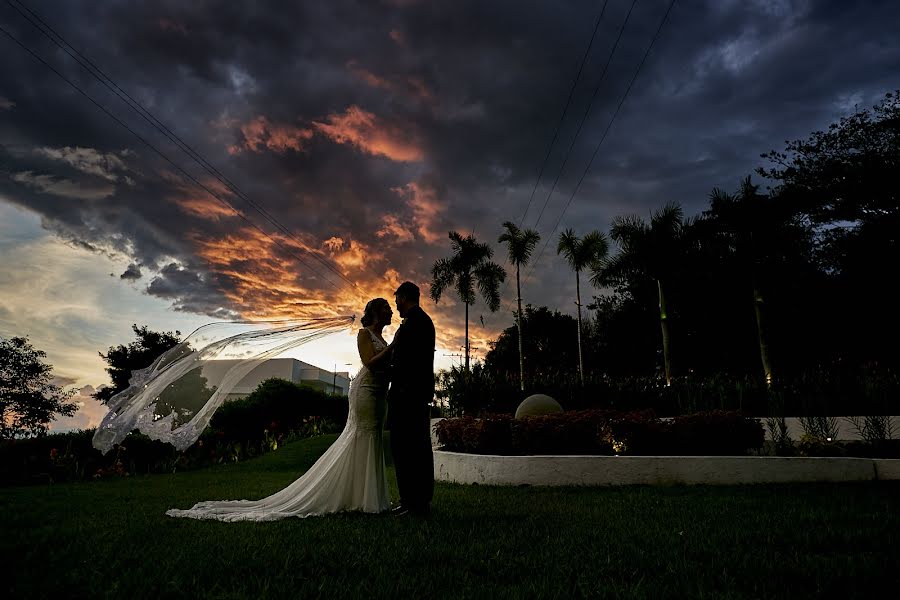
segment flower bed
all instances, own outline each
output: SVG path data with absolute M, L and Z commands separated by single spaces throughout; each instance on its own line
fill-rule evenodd
M 434 427 L 442 451 L 498 455 L 652 455 L 656 456 L 691 455 L 743 455 L 763 448 L 764 430 L 759 420 L 747 417 L 738 412 L 716 411 L 696 413 L 663 420 L 650 410 L 622 413 L 604 410 L 589 410 L 515 419 L 508 415 L 497 415 L 479 419 L 467 417 L 443 419 Z

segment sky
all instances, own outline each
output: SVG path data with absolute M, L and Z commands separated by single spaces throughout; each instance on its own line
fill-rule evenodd
M 740 179 L 765 163 L 760 154 L 801 138 L 900 87 L 900 5 L 892 1 L 676 0 L 642 65 L 671 0 L 441 2 L 420 0 L 238 3 L 225 0 L 144 2 L 31 0 L 13 3 L 29 9 L 108 77 L 108 88 L 5 2 L 0 10 L 0 131 L 0 336 L 26 336 L 49 356 L 59 383 L 77 390 L 80 413 L 52 424 L 58 430 L 97 425 L 105 410 L 89 394 L 107 381 L 99 351 L 132 340 L 131 323 L 184 334 L 211 320 L 360 316 L 368 298 L 391 296 L 404 279 L 417 283 L 438 330 L 437 366 L 447 367 L 463 347 L 463 306 L 448 293 L 436 304 L 428 299 L 431 264 L 450 253 L 448 231 L 470 234 L 490 244 L 514 283 L 514 273 L 498 240 L 504 220 L 534 228 L 543 236 L 532 265 L 523 274 L 523 302 L 574 313 L 574 276 L 554 250 L 560 230 L 605 231 L 615 215 L 646 215 L 667 202 L 679 202 L 690 216 L 705 209 L 711 188 L 737 189 Z M 480 300 L 471 308 L 470 329 L 476 356 L 483 356 L 490 339 L 513 324 L 514 286 L 503 285 L 501 310 L 492 314 Z M 355 371 L 358 365 L 351 329 L 295 353 L 322 368 Z M 114 94 L 121 89 L 189 147 L 189 155 Z

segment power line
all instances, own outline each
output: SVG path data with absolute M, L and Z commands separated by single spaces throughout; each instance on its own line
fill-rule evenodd
M 20 46 L 33 57 L 53 72 L 115 121 L 185 176 L 211 196 L 228 207 L 238 216 L 292 256 L 310 268 L 313 272 L 322 277 L 336 288 L 340 289 L 336 284 L 314 268 L 302 258 L 273 238 L 261 228 L 251 221 L 233 206 L 174 162 L 167 156 L 107 109 L 50 64 L 24 44 L 0 24 L 0 31 Z
M 558 171 L 552 186 L 545 200 L 534 227 L 537 228 L 540 221 L 564 170 L 567 164 L 570 155 L 580 134 L 607 73 L 608 69 L 637 1 L 633 0 L 620 29 L 616 39 L 605 64 L 603 70 L 583 115 L 573 138 L 564 156 L 563 162 Z
M 617 37 L 610 51 L 600 77 L 595 87 L 590 100 L 580 121 L 577 129 L 564 156 L 563 161 L 557 173 L 552 186 L 545 200 L 534 226 L 536 230 L 552 195 L 567 164 L 569 158 L 580 133 L 585 123 L 602 84 L 611 62 L 634 8 L 636 4 L 636 0 L 632 0 L 629 10 L 619 29 Z M 537 186 L 537 181 L 525 212 L 519 225 L 521 227 L 529 209 Z M 595 34 L 599 25 L 605 10 L 607 3 L 605 1 L 593 33 Z M 511 301 L 506 304 L 505 311 L 511 307 Z M 574 82 L 569 99 L 571 100 L 572 91 L 576 88 Z M 551 147 L 548 151 L 547 156 L 548 158 L 553 147 L 551 142 Z M 530 276 L 533 270 L 533 266 L 526 276 Z M 549 243 L 549 236 L 544 247 Z M 590 43 L 593 44 L 593 35 Z M 579 68 L 579 77 L 582 70 Z M 543 172 L 544 166 L 542 166 L 541 175 Z M 591 49 L 589 43 L 588 51 Z M 538 257 L 543 253 L 543 249 Z M 587 57 L 587 51 L 584 56 Z M 568 100 L 566 106 L 568 109 Z M 581 63 L 583 68 L 584 62 Z M 550 235 L 555 232 L 555 229 Z M 537 259 L 532 264 L 536 263 Z
M 644 65 L 651 50 L 657 40 L 668 17 L 676 1 L 677 0 L 671 0 L 670 4 L 646 50 L 638 66 L 603 133 L 576 186 L 572 192 L 550 236 L 556 232 L 562 219 L 572 202 L 591 166 L 599 150 L 631 89 Z M 538 256 L 532 264 L 531 269 L 526 277 L 531 275 L 536 264 L 546 249 L 551 238 L 548 236 L 547 241 Z
M 519 223 L 519 227 L 522 227 L 534 198 L 537 188 L 542 177 L 554 145 L 557 139 L 575 91 L 588 57 L 607 6 L 609 0 L 605 0 L 595 24 L 592 34 L 579 66 L 576 76 L 571 85 L 564 109 L 556 126 L 553 136 L 543 160 L 538 176 L 529 199 L 528 203 Z
M 303 245 L 305 243 L 261 206 L 250 198 L 201 155 L 157 118 L 145 107 L 131 96 L 91 60 L 76 49 L 60 34 L 20 0 L 16 2 L 36 20 L 33 20 L 11 1 L 7 0 L 8 4 L 45 36 L 65 52 L 147 122 L 171 141 L 180 149 L 242 200 L 248 204 L 268 221 L 286 235 Z M 303 248 L 307 253 L 350 285 L 357 288 L 356 284 L 322 257 Z M 205 191 L 210 191 L 204 186 Z

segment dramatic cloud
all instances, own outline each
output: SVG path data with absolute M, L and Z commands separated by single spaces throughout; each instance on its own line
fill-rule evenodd
M 136 280 L 142 278 L 142 272 L 139 266 L 133 263 L 131 263 L 125 271 L 120 275 L 120 279 L 131 280 Z
M 11 176 L 12 181 L 19 183 L 43 193 L 61 197 L 85 200 L 98 200 L 112 196 L 115 190 L 113 186 L 107 185 L 93 186 L 46 174 L 36 174 L 30 171 L 17 172 Z
M 313 131 L 309 129 L 304 129 L 288 125 L 278 125 L 270 123 L 264 116 L 259 116 L 240 127 L 243 141 L 240 145 L 229 147 L 229 153 L 236 154 L 244 149 L 259 153 L 265 148 L 277 153 L 283 153 L 289 150 L 297 152 L 304 150 L 303 144 L 313 136 Z
M 314 127 L 338 144 L 348 144 L 374 156 L 383 156 L 399 162 L 415 162 L 423 160 L 423 152 L 411 139 L 409 135 L 399 126 L 385 124 L 372 113 L 351 105 L 343 114 L 330 114 L 324 122 L 314 122 Z
M 34 0 L 31 7 L 165 124 L 169 133 L 159 132 L 10 10 L 4 26 L 162 153 L 148 147 L 13 43 L 8 42 L 0 69 L 0 204 L 26 209 L 76 254 L 88 249 L 123 275 L 82 286 L 115 285 L 176 308 L 175 318 L 307 316 L 358 313 L 371 296 L 390 297 L 399 282 L 413 279 L 426 295 L 431 263 L 450 252 L 447 230 L 469 233 L 495 246 L 503 220 L 538 228 L 548 248 L 522 283 L 526 302 L 572 308 L 574 279 L 552 250 L 560 228 L 606 230 L 613 216 L 647 212 L 674 199 L 691 215 L 703 210 L 712 187 L 732 189 L 761 162 L 759 154 L 823 127 L 857 107 L 869 106 L 897 85 L 900 43 L 895 31 L 900 9 L 895 2 L 681 0 L 676 5 L 613 124 L 609 123 L 668 5 L 668 0 L 638 1 L 602 81 L 600 77 L 632 2 L 609 0 L 565 120 L 559 118 L 600 9 L 596 2 L 371 2 L 283 3 L 276 11 L 249 2 L 141 3 Z M 432 310 L 446 351 L 462 346 L 463 308 L 449 296 Z M 478 346 L 512 322 L 508 306 L 492 317 L 480 302 L 472 307 L 472 330 Z M 8 323 L 41 316 L 20 303 L 1 303 Z M 577 141 L 572 139 L 590 102 L 590 110 Z
M 42 156 L 65 163 L 81 172 L 97 176 L 108 181 L 116 182 L 121 180 L 133 186 L 133 181 L 128 177 L 117 172 L 129 170 L 121 158 L 134 154 L 127 150 L 121 151 L 118 155 L 111 153 L 102 153 L 92 148 L 71 147 L 55 148 L 42 147 L 35 150 L 36 155 Z

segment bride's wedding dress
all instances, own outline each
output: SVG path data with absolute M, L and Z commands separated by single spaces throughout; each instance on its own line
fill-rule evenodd
M 269 521 L 292 517 L 303 517 L 347 511 L 360 511 L 370 513 L 384 512 L 390 508 L 385 467 L 382 434 L 387 408 L 386 400 L 388 380 L 386 375 L 363 366 L 350 385 L 348 418 L 344 430 L 332 445 L 307 472 L 281 491 L 260 500 L 214 501 L 201 502 L 186 510 L 171 509 L 166 512 L 168 516 L 227 521 Z M 370 334 L 377 353 L 386 347 L 382 339 L 367 329 Z

